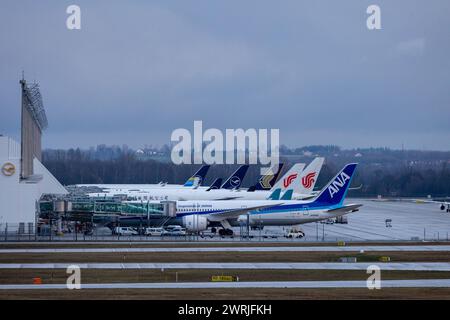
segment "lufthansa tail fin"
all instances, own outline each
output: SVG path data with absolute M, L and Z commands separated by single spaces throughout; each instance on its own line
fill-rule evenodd
M 221 178 L 217 178 L 210 186 L 206 191 L 209 191 L 213 189 L 219 189 L 222 183 L 223 179 Z
M 185 182 L 184 187 L 197 187 L 201 185 L 205 178 L 208 171 L 210 167 L 210 165 L 203 165 L 198 171 Z
M 346 165 L 328 184 L 320 193 L 317 197 L 312 203 L 317 204 L 328 206 L 335 205 L 342 205 L 352 180 L 357 165 L 356 163 L 352 163 Z
M 241 185 L 247 171 L 249 167 L 249 165 L 242 165 L 225 181 L 221 187 L 223 189 L 236 189 L 240 188 Z

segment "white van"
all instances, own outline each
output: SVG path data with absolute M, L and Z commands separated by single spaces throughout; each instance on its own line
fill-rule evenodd
M 161 236 L 164 230 L 163 228 L 155 228 L 147 227 L 149 228 L 145 228 L 144 235 L 147 236 Z
M 162 236 L 186 236 L 186 229 L 178 225 L 168 225 L 163 231 L 161 235 Z
M 116 234 L 122 236 L 126 236 L 139 235 L 139 232 L 135 229 L 131 227 L 116 227 L 114 230 L 114 234 Z

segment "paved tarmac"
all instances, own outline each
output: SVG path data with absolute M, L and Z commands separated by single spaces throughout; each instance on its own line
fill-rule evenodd
M 0 264 L 0 269 L 67 269 L 67 266 L 76 265 L 83 269 L 256 269 L 266 269 L 264 270 L 277 269 L 308 270 L 365 270 L 372 265 L 377 265 L 382 270 L 439 271 L 450 271 L 450 263 L 423 262 L 393 263 L 374 262 L 370 263 L 363 262 L 357 263 L 345 263 L 341 262 L 333 263 L 326 262 L 324 263 L 28 263 L 20 264 L 12 263 Z
M 106 283 L 82 284 L 80 289 L 178 289 L 182 288 L 193 289 L 218 288 L 367 288 L 367 281 L 275 281 L 262 282 L 188 282 L 166 283 Z M 385 280 L 381 281 L 381 288 L 446 288 L 450 287 L 450 279 L 440 279 L 438 280 L 430 279 L 424 280 Z M 67 289 L 66 284 L 43 284 L 39 285 L 17 284 L 12 284 L 8 285 L 0 285 L 0 290 L 24 290 L 35 289 L 39 290 L 44 289 L 50 290 L 59 289 Z
M 425 251 L 450 251 L 450 245 L 422 245 L 400 246 L 369 246 L 321 246 L 301 247 L 297 246 L 269 247 L 195 247 L 173 248 L 156 248 L 152 247 L 142 248 L 56 248 L 22 249 L 0 249 L 0 254 L 21 253 L 109 253 L 114 252 L 118 253 L 147 252 L 151 253 L 162 252 L 287 252 L 309 252 L 313 251 L 318 252 L 359 252 L 362 250 L 366 252 L 371 251 L 406 251 L 410 252 Z

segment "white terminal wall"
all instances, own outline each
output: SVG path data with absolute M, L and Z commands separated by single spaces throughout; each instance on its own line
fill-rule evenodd
M 0 169 L 5 163 L 10 162 L 15 166 L 15 172 L 12 176 L 7 176 L 0 172 L 0 224 L 10 223 L 13 224 L 35 222 L 36 201 L 44 194 L 66 194 L 67 191 L 48 170 L 44 167 L 40 161 L 35 158 L 33 162 L 34 170 L 34 175 L 41 175 L 42 179 L 36 182 L 28 183 L 20 180 L 20 144 L 8 137 L 4 136 L 0 136 Z

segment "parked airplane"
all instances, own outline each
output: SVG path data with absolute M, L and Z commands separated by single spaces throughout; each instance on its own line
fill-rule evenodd
M 440 204 L 440 210 L 446 210 L 447 213 L 450 213 L 450 202 L 445 200 L 440 201 L 438 200 L 430 200 L 418 199 L 414 199 L 414 202 L 421 203 L 431 203 Z
M 172 189 L 160 188 L 153 188 L 137 191 L 122 191 L 118 193 L 108 192 L 110 193 L 93 193 L 88 195 L 91 197 L 101 197 L 119 195 L 123 195 L 132 200 L 148 201 L 157 200 L 185 201 L 190 200 L 264 200 L 268 198 L 274 190 L 279 189 L 284 192 L 291 188 L 295 199 L 309 198 L 314 197 L 308 192 L 312 192 L 317 177 L 320 171 L 323 162 L 323 158 L 318 158 L 313 161 L 304 172 L 304 164 L 296 164 L 268 191 L 249 191 L 236 189 L 226 190 L 234 186 L 238 188 L 248 166 L 243 166 L 236 170 L 219 189 L 207 188 L 209 189 L 199 188 L 195 189 L 189 188 Z M 296 182 L 304 180 L 305 177 L 311 177 L 306 183 Z
M 191 188 L 197 188 L 202 185 L 205 179 L 207 173 L 211 165 L 202 165 L 183 185 L 177 184 L 168 184 L 164 182 L 161 182 L 157 184 L 78 184 L 74 187 L 96 187 L 105 191 L 118 192 L 126 190 L 138 190 L 150 188 L 162 188 L 160 187 L 169 188 L 180 188 L 184 187 Z
M 333 218 L 357 211 L 361 204 L 343 204 L 357 165 L 353 163 L 345 166 L 328 184 L 315 199 L 309 200 L 246 200 L 224 201 L 209 201 L 205 200 L 195 201 L 176 201 L 176 217 L 170 223 L 180 223 L 188 230 L 192 232 L 202 231 L 214 226 L 222 226 L 221 234 L 232 234 L 231 226 L 238 225 L 243 219 L 247 220 L 247 214 L 251 225 L 263 226 L 272 225 L 281 226 L 303 224 Z M 279 192 L 277 188 L 274 192 Z
M 126 196 L 139 200 L 180 200 L 195 199 L 199 200 L 204 198 L 201 191 L 210 191 L 216 189 L 239 190 L 246 173 L 249 167 L 248 165 L 242 165 L 222 184 L 222 179 L 216 179 L 212 185 L 208 187 L 181 188 L 170 188 L 160 185 L 75 185 L 78 187 L 91 187 L 95 186 L 103 191 L 99 192 L 93 192 L 86 194 L 90 197 L 103 197 Z M 269 169 L 264 175 L 259 178 L 259 181 L 268 181 L 270 187 L 277 178 L 282 168 L 283 164 L 279 164 Z M 209 194 L 205 199 L 212 199 Z M 224 199 L 231 196 L 227 193 Z M 231 197 L 231 199 L 239 197 L 235 195 Z M 190 192 L 190 191 L 198 190 L 200 192 Z M 192 176 L 185 185 L 192 179 Z M 189 194 L 190 198 L 186 198 Z M 128 187 L 133 186 L 133 188 Z

